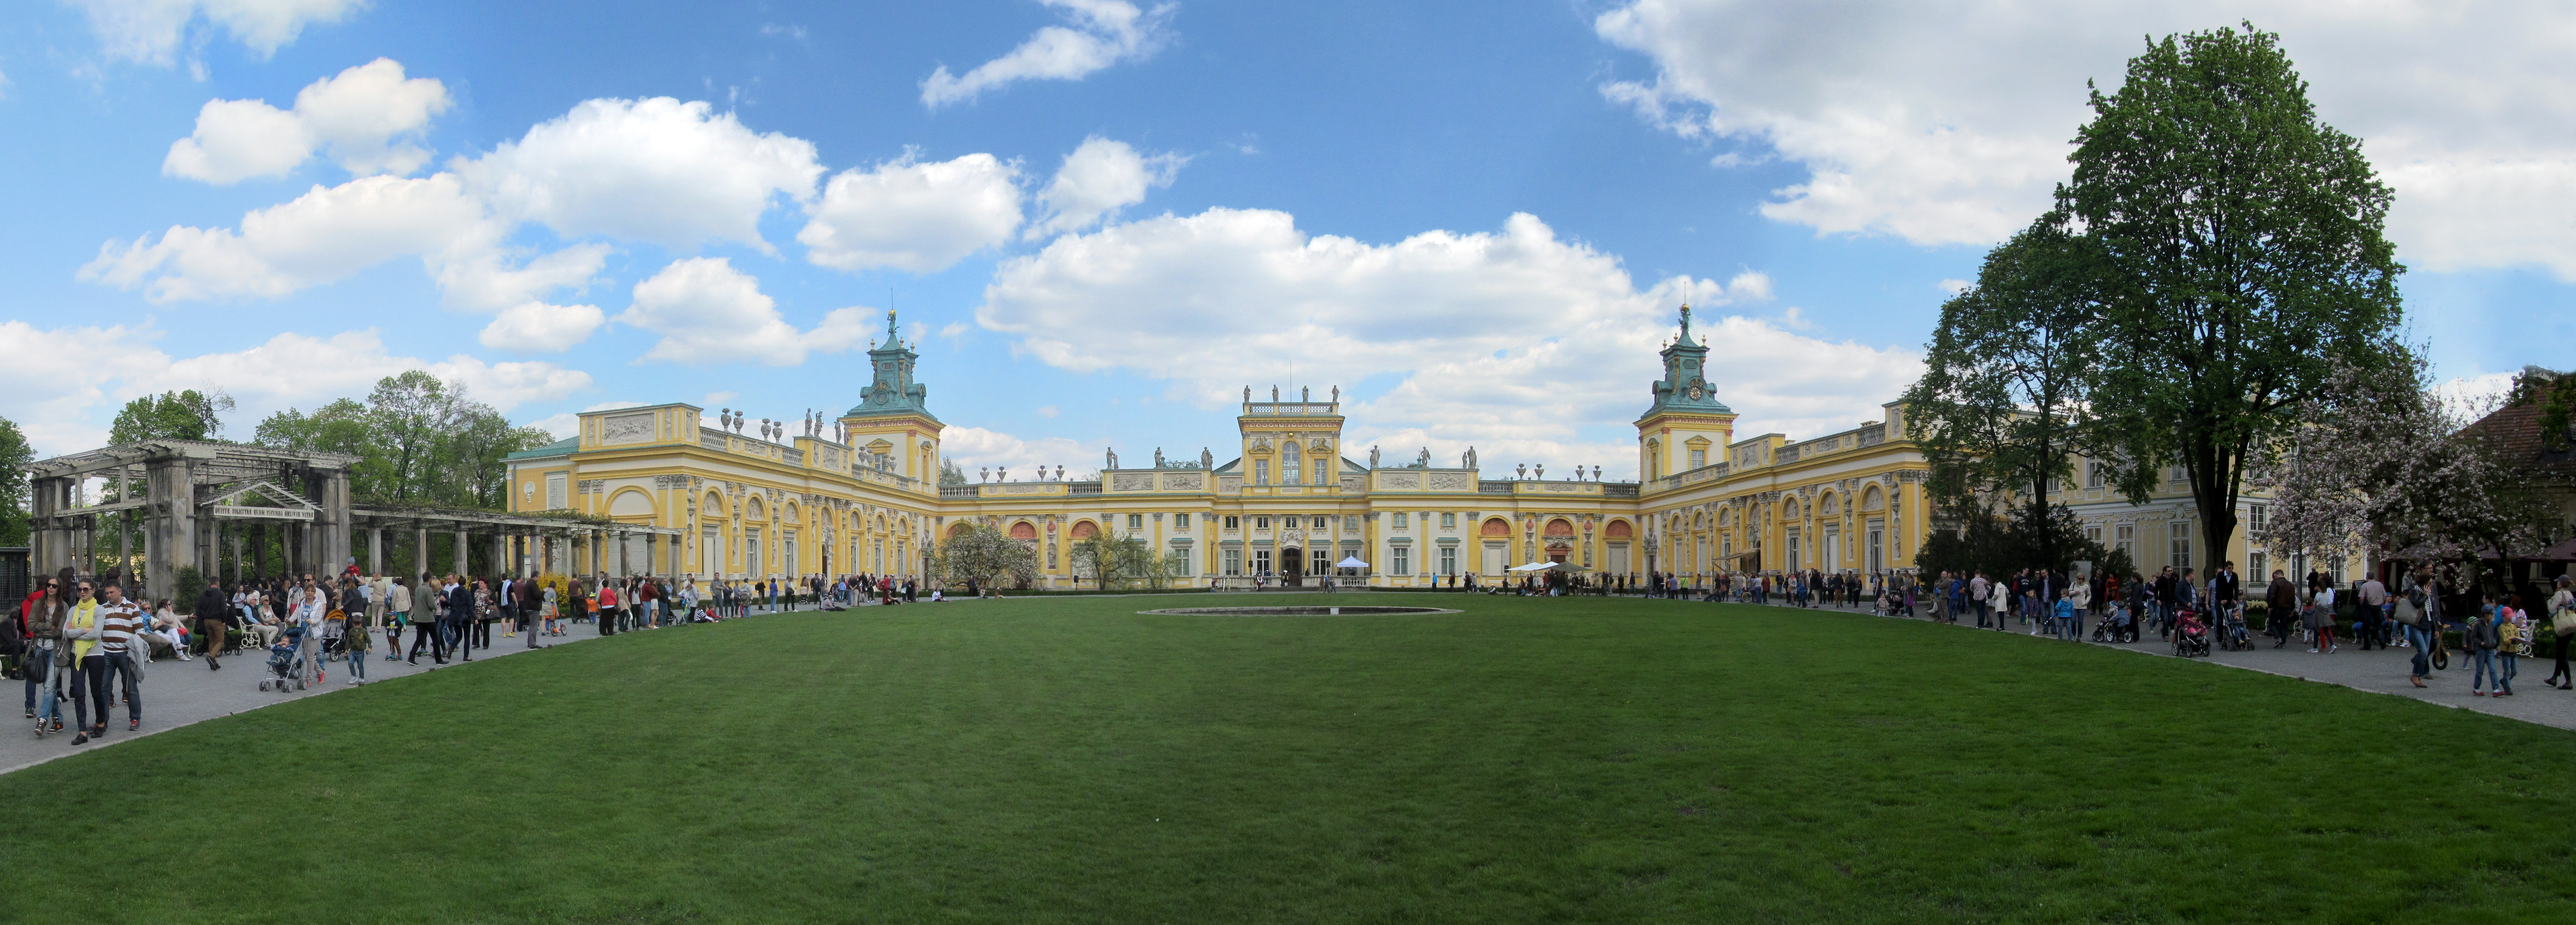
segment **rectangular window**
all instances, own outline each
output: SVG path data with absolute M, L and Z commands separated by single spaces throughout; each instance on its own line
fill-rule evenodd
M 2088 464 L 2087 487 L 2094 489 L 2104 488 L 2106 483 L 2106 466 L 2098 461 Z
M 2189 477 L 2188 468 L 2184 465 L 2174 465 L 2169 467 L 2169 480 L 2178 483 L 2187 481 Z
M 2259 536 L 2267 529 L 2268 521 L 2268 505 L 2260 504 L 2249 505 L 2248 527 L 2249 535 Z
M 2130 557 L 2133 566 L 2137 565 L 2134 546 L 2134 524 L 2120 524 L 2115 527 L 2115 548 Z
M 1177 530 L 1186 530 L 1190 528 L 1191 516 L 1189 513 L 1178 513 L 1174 515 L 1174 528 Z
M 2170 564 L 2178 568 L 2191 567 L 2191 544 L 2190 525 L 2183 521 L 2176 521 L 2170 524 L 2169 533 L 2171 555 Z
M 560 510 L 568 507 L 567 490 L 567 473 L 549 473 L 546 478 L 546 487 L 547 507 L 551 510 Z
M 1456 548 L 1444 546 L 1440 549 L 1439 562 L 1440 574 L 1449 575 L 1457 575 Z
M 1241 549 L 1229 548 L 1222 551 L 1223 574 L 1228 577 L 1240 577 L 1242 573 Z
M 1256 549 L 1254 553 L 1254 559 L 1253 566 L 1255 574 L 1261 576 L 1268 576 L 1272 570 L 1272 551 L 1267 549 Z
M 1318 461 L 1312 468 L 1312 485 L 1329 485 L 1329 471 L 1322 461 Z
M 1457 525 L 1456 514 L 1453 512 L 1445 512 L 1440 515 L 1440 527 L 1444 529 L 1454 529 Z
M 1409 547 L 1396 547 L 1391 549 L 1390 562 L 1390 574 L 1410 574 L 1410 558 Z
M 2102 537 L 2102 531 L 2100 526 L 2096 525 L 2090 525 L 2085 528 L 2085 533 L 2086 539 L 2090 542 L 2098 545 L 2101 541 Z
M 1360 529 L 1360 518 L 1355 515 L 1345 515 L 1343 518 L 1343 531 L 1347 533 L 1357 533 Z
M 1256 516 L 1254 519 L 1254 529 L 1264 531 L 1270 530 L 1270 518 L 1267 516 Z
M 1314 516 L 1311 521 L 1311 525 L 1310 529 L 1317 530 L 1325 530 L 1329 529 L 1329 519 L 1324 516 Z
M 1269 462 L 1265 460 L 1255 460 L 1255 486 L 1269 486 Z
M 1706 451 L 1701 449 L 1689 450 L 1688 459 L 1689 468 L 1696 469 L 1706 465 Z
M 1391 525 L 1393 529 L 1406 529 L 1409 525 L 1409 517 L 1408 513 L 1398 512 L 1392 514 L 1392 523 Z
M 1238 515 L 1226 515 L 1223 519 L 1223 528 L 1227 530 L 1236 530 L 1240 529 L 1240 519 Z
M 1329 550 L 1322 547 L 1310 550 L 1308 574 L 1315 575 L 1325 575 L 1330 573 L 1334 561 Z
M 2267 564 L 2267 553 L 2260 551 L 2250 551 L 2248 555 L 2248 570 L 2243 574 L 2247 580 L 2257 582 L 2268 580 Z
M 1141 531 L 1144 526 L 1144 518 L 1142 514 L 1131 514 L 1127 515 L 1127 528 L 1131 531 Z

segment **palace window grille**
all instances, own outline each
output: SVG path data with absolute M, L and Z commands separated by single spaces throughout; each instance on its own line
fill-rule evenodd
M 1270 484 L 1269 477 L 1269 462 L 1265 460 L 1255 460 L 1255 486 L 1266 486 Z
M 1242 551 L 1238 549 L 1225 549 L 1222 556 L 1223 564 L 1223 574 L 1228 577 L 1240 577 L 1242 573 Z
M 1228 515 L 1223 518 L 1223 529 L 1228 530 L 1236 530 L 1240 529 L 1240 518 L 1236 515 Z
M 2136 563 L 2135 554 L 2135 527 L 2131 524 L 2120 524 L 2115 527 L 2115 549 L 2129 556 L 2134 565 Z
M 1144 525 L 1144 516 L 1141 514 L 1129 514 L 1127 517 L 1127 528 L 1131 531 L 1139 531 L 1143 529 Z
M 1410 553 L 1408 548 L 1402 547 L 1396 547 L 1391 550 L 1390 561 L 1392 574 L 1408 574 L 1410 570 Z
M 1179 530 L 1186 530 L 1190 528 L 1191 522 L 1191 514 L 1184 512 L 1174 514 L 1174 529 Z
M 1439 564 L 1440 574 L 1449 575 L 1458 575 L 1456 551 L 1455 547 L 1442 547 L 1439 551 Z
M 1256 516 L 1254 519 L 1254 529 L 1258 530 L 1265 531 L 1270 529 L 1270 518 L 1267 516 Z
M 1355 515 L 1345 515 L 1343 518 L 1343 530 L 1347 533 L 1356 533 L 1360 530 L 1359 522 L 1360 518 Z
M 2171 554 L 2170 563 L 2177 568 L 2191 567 L 2192 560 L 2190 524 L 2186 521 L 2176 520 L 2169 525 L 2169 534 Z
M 1283 449 L 1280 464 L 1281 477 L 1282 484 L 1293 485 L 1300 483 L 1300 471 L 1301 463 L 1300 452 L 1295 442 L 1288 442 Z

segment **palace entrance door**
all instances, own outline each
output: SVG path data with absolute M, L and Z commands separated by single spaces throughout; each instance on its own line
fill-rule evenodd
M 1302 587 L 1304 562 L 1301 548 L 1287 547 L 1281 553 L 1279 574 L 1281 587 Z

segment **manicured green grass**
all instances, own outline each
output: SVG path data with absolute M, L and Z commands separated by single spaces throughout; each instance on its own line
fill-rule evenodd
M 0 777 L 0 921 L 786 922 L 1293 922 L 2576 921 L 2576 846 L 2560 808 L 2576 768 L 2576 734 L 2389 697 L 2190 662 L 1865 616 L 1667 602 L 1384 595 L 1377 602 L 1465 607 L 1443 616 L 1243 618 L 1136 615 L 1152 606 L 1255 603 L 1242 597 L 1031 599 L 774 617 L 611 638 L 306 700 L 149 737 Z

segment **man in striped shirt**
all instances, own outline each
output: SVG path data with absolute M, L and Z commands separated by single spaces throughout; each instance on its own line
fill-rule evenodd
M 99 613 L 102 652 L 107 656 L 108 667 L 122 680 L 122 695 L 129 712 L 129 732 L 140 728 L 139 677 L 137 663 L 142 650 L 136 634 L 146 624 L 138 608 L 124 599 L 121 586 L 110 583 L 104 590 L 104 604 Z M 107 720 L 103 712 L 99 719 L 99 728 L 103 733 Z

